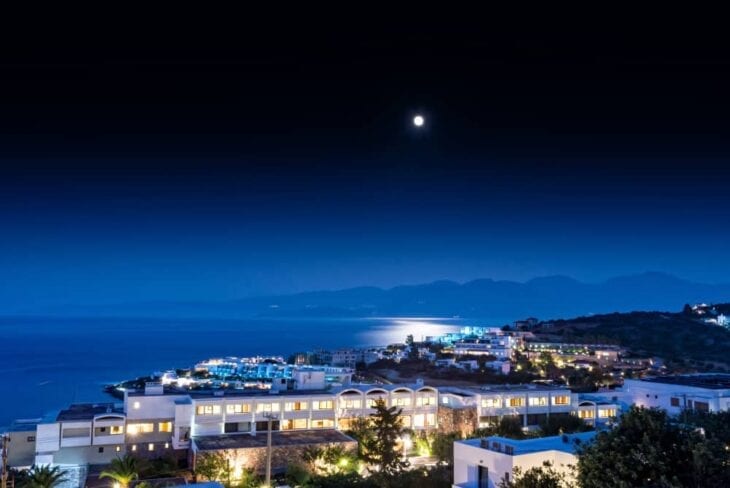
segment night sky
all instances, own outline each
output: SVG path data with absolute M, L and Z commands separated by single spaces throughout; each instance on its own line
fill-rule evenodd
M 730 51 L 722 30 L 645 27 L 506 27 L 497 22 L 462 26 L 409 23 L 347 25 L 261 25 L 255 21 L 204 22 L 95 25 L 86 29 L 41 24 L 5 38 L 0 58 L 0 309 L 9 312 L 65 304 L 94 304 L 146 300 L 223 300 L 252 295 L 367 285 L 390 286 L 444 279 L 463 281 L 483 277 L 518 280 L 559 273 L 592 282 L 618 275 L 654 270 L 704 282 L 730 282 Z M 426 116 L 426 125 L 418 131 L 409 123 L 417 112 Z

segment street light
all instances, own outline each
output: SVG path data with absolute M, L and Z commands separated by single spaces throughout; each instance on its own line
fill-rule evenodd
M 273 421 L 278 419 L 277 415 L 270 413 L 264 413 L 264 417 L 268 420 L 267 441 L 267 458 L 266 471 L 265 486 L 270 488 L 271 484 L 272 455 L 272 425 Z

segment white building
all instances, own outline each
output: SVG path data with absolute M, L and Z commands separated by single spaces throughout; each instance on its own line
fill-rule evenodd
M 389 406 L 401 407 L 404 426 L 416 430 L 428 430 L 437 428 L 438 390 L 420 383 L 413 385 L 350 385 L 326 389 L 312 389 L 299 377 L 296 382 L 302 388 L 295 390 L 278 389 L 245 391 L 236 390 L 182 391 L 165 390 L 161 384 L 148 384 L 142 392 L 126 392 L 123 405 L 103 404 L 74 405 L 53 417 L 39 421 L 35 429 L 35 464 L 51 464 L 69 467 L 106 464 L 119 455 L 129 452 L 148 457 L 158 457 L 166 453 L 172 453 L 181 458 L 186 457 L 192 440 L 203 437 L 251 435 L 268 430 L 269 419 L 273 417 L 272 430 L 281 431 L 310 430 L 346 430 L 354 418 L 367 416 L 374 411 L 375 401 L 382 400 Z M 313 385 L 324 386 L 323 371 L 311 372 Z
M 453 487 L 458 488 L 496 488 L 505 477 L 512 479 L 514 468 L 518 468 L 523 472 L 534 467 L 541 467 L 545 462 L 549 462 L 555 470 L 571 476 L 571 467 L 577 464 L 576 450 L 577 446 L 590 441 L 595 435 L 595 431 L 575 434 L 522 440 L 516 440 L 500 437 L 492 437 L 454 442 L 454 474 Z
M 604 394 L 605 397 L 611 397 L 611 401 L 620 401 L 627 405 L 635 405 L 649 408 L 654 407 L 664 409 L 670 414 L 675 415 L 681 413 L 684 409 L 715 412 L 730 410 L 730 374 L 706 373 L 704 374 L 677 375 L 635 380 L 631 379 L 625 380 L 622 388 L 614 392 Z

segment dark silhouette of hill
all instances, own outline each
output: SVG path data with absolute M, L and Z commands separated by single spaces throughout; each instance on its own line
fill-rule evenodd
M 680 310 L 685 303 L 730 301 L 730 284 L 706 284 L 693 282 L 662 273 L 651 272 L 635 275 L 616 277 L 600 283 L 584 283 L 565 276 L 553 276 L 536 278 L 523 283 L 488 279 L 480 279 L 461 284 L 450 281 L 439 281 L 427 284 L 398 286 L 393 288 L 361 287 L 332 291 L 317 291 L 287 295 L 255 297 L 232 301 L 210 302 L 156 302 L 123 304 L 99 307 L 67 307 L 28 313 L 49 313 L 69 315 L 164 316 L 199 317 L 312 316 L 333 317 L 400 316 L 454 316 L 511 320 L 532 316 L 545 319 L 637 310 Z

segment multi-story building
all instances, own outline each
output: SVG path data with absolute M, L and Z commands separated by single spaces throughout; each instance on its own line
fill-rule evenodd
M 602 395 L 612 401 L 620 401 L 627 405 L 635 405 L 649 408 L 654 407 L 661 408 L 673 415 L 680 414 L 684 409 L 715 412 L 730 410 L 730 374 L 707 373 L 705 374 L 675 375 L 640 379 L 626 379 L 621 389 Z
M 74 405 L 53 417 L 39 421 L 35 429 L 35 464 L 83 465 L 106 464 L 119 455 L 129 452 L 142 456 L 157 457 L 164 453 L 172 453 L 181 458 L 187 457 L 189 449 L 198 441 L 208 446 L 215 445 L 210 438 L 249 435 L 268 431 L 270 425 L 273 431 L 313 431 L 346 430 L 355 418 L 369 416 L 378 400 L 401 409 L 404 426 L 416 430 L 428 430 L 437 428 L 438 390 L 420 383 L 413 385 L 350 385 L 326 389 L 308 388 L 324 384 L 323 378 L 310 384 L 298 379 L 299 389 L 183 391 L 166 389 L 160 384 L 148 384 L 143 391 L 126 391 L 123 404 Z
M 515 440 L 497 436 L 480 439 L 472 439 L 454 442 L 454 472 L 453 487 L 458 488 L 497 488 L 502 481 L 512 479 L 515 467 L 524 472 L 534 467 L 541 467 L 548 461 L 557 472 L 565 474 L 571 480 L 573 476 L 572 467 L 577 464 L 576 451 L 579 445 L 590 441 L 597 434 L 593 431 L 584 433 L 522 440 Z
M 577 415 L 593 426 L 608 422 L 617 415 L 618 405 L 601 400 L 599 409 L 597 400 L 582 400 L 580 395 L 572 392 L 567 388 L 528 384 L 530 385 L 501 385 L 467 388 L 446 387 L 439 390 L 441 408 L 460 410 L 471 408 L 477 411 L 473 418 L 477 421 L 474 428 L 494 426 L 504 417 L 518 418 L 526 428 L 538 426 L 552 416 Z M 446 411 L 439 414 L 446 415 Z

